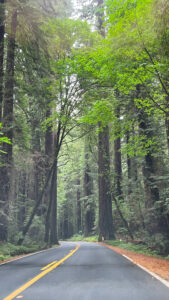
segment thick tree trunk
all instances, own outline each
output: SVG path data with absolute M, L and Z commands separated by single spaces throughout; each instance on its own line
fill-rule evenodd
M 110 173 L 110 164 L 109 143 L 109 129 L 107 125 L 105 128 L 101 128 L 101 123 L 99 123 L 99 127 L 100 129 L 99 133 L 98 156 L 98 165 L 99 187 L 99 241 L 104 240 L 114 239 L 115 238 L 113 225 L 112 214 L 112 203 L 111 194 Z
M 13 100 L 14 78 L 14 70 L 15 48 L 15 40 L 17 25 L 17 12 L 14 12 L 12 16 L 11 29 L 11 33 L 9 37 L 7 49 L 7 58 L 6 71 L 5 82 L 4 99 L 3 120 L 4 132 L 5 136 L 9 138 L 12 143 L 13 139 Z M 3 143 L 3 151 L 7 153 L 2 155 L 2 159 L 3 165 L 0 169 L 0 240 L 7 240 L 8 230 L 8 222 L 9 202 L 9 198 L 11 182 L 12 168 L 12 152 L 13 148 L 12 144 Z
M 99 184 L 99 226 L 99 241 L 106 239 L 113 239 L 115 238 L 113 225 L 112 212 L 111 186 L 110 181 L 110 165 L 109 142 L 109 130 L 108 126 L 102 128 L 101 122 L 98 123 L 100 129 L 98 137 L 98 174 L 99 180 L 98 178 Z M 104 19 L 104 13 L 100 11 L 102 7 L 103 9 L 104 0 L 97 0 L 97 4 L 98 10 L 96 14 L 97 20 L 97 27 L 99 32 L 104 39 L 105 36 L 105 29 L 103 25 Z
M 5 12 L 4 3 L 5 5 L 5 0 L 0 0 L 0 123 L 2 119 L 2 112 L 3 94 L 3 79 L 4 71 L 3 73 L 4 59 L 4 39 L 5 27 L 4 22 Z

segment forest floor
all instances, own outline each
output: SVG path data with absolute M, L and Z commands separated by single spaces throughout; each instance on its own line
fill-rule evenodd
M 169 281 L 169 260 L 158 258 L 151 256 L 134 252 L 106 244 L 107 243 L 100 242 L 99 244 L 107 247 L 123 255 L 125 255 L 129 258 L 136 264 L 138 264 L 144 267 L 150 271 L 156 274 L 162 278 Z

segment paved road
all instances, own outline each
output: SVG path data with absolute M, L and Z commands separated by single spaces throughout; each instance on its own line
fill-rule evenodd
M 109 249 L 96 244 L 81 242 L 79 243 L 80 247 L 77 247 L 77 243 L 67 242 L 63 242 L 60 247 L 53 249 L 18 260 L 0 266 L 0 299 L 10 300 L 13 299 L 36 300 L 127 300 L 169 300 L 169 289 L 156 279 L 133 264 L 122 256 Z M 10 296 L 11 293 L 17 290 L 17 292 Z M 40 269 L 48 265 L 48 267 L 42 270 Z M 25 286 L 21 289 L 18 289 L 22 286 Z

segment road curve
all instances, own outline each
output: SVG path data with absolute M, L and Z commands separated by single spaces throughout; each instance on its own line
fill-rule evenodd
M 169 300 L 169 289 L 156 279 L 120 255 L 109 249 L 97 244 L 81 242 L 77 243 L 69 242 L 62 242 L 60 247 L 51 249 L 41 253 L 22 258 L 0 266 L 0 300 L 7 300 L 17 299 L 32 300 L 96 300 Z

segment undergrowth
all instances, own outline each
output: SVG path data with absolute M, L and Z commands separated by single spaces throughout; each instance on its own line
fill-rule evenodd
M 30 245 L 29 247 L 27 246 L 22 246 L 24 245 L 19 246 L 9 243 L 0 243 L 0 261 L 5 261 L 3 260 L 8 259 L 14 256 L 23 255 L 21 254 L 26 254 L 30 253 L 35 252 L 41 249 L 42 248 L 38 246 L 40 245 Z
M 134 244 L 130 242 L 128 242 L 121 240 L 112 240 L 108 241 L 105 241 L 106 244 L 113 246 L 130 251 L 138 253 L 147 255 L 156 257 L 161 258 L 169 259 L 169 256 L 165 257 L 158 254 L 157 251 L 150 249 L 143 244 Z
M 78 234 L 80 235 L 77 234 L 72 237 L 67 240 L 70 241 L 84 241 L 93 242 L 97 242 L 98 240 L 98 236 L 96 235 L 91 236 L 87 237 L 83 237 L 85 236 Z

